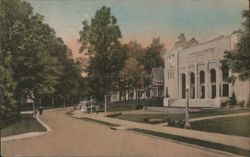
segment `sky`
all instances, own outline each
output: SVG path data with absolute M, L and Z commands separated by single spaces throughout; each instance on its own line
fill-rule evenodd
M 105 5 L 111 7 L 111 12 L 117 19 L 118 24 L 122 33 L 122 42 L 126 43 L 133 39 L 145 47 L 149 45 L 153 38 L 160 37 L 165 46 L 168 50 L 172 48 L 180 33 L 184 33 L 187 39 L 194 37 L 200 42 L 212 39 L 222 35 L 230 34 L 235 30 L 242 28 L 241 24 L 244 20 L 241 16 L 241 11 L 248 8 L 248 0 L 24 0 L 31 3 L 34 13 L 39 13 L 45 17 L 45 22 L 49 24 L 56 32 L 57 36 L 62 38 L 66 44 L 72 51 L 75 56 L 79 56 L 79 49 L 80 45 L 77 41 L 79 38 L 79 32 L 82 28 L 82 21 L 86 20 L 90 22 L 90 19 L 95 16 L 95 12 Z

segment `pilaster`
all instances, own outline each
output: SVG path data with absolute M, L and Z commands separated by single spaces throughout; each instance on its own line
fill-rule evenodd
M 210 97 L 210 88 L 211 84 L 210 86 L 211 82 L 210 77 L 209 65 L 207 61 L 205 64 L 205 99 L 209 99 Z

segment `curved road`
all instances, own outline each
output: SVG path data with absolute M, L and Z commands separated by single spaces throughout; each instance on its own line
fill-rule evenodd
M 199 156 L 208 157 L 220 157 L 224 155 L 210 152 L 196 148 L 159 139 L 137 134 L 121 131 L 111 130 L 109 127 L 102 125 L 72 118 L 64 114 L 71 109 L 63 109 L 51 111 L 45 111 L 41 119 L 43 121 L 50 127 L 52 131 L 43 136 L 23 140 L 6 142 L 2 143 L 1 155 L 12 156 L 18 155 L 25 156 L 128 156 L 141 157 L 139 156 L 148 157 L 164 157 L 169 156 L 182 157 L 186 156 L 201 157 Z

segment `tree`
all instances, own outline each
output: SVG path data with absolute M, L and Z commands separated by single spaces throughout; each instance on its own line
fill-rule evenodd
M 144 56 L 143 55 L 144 60 L 143 65 L 144 63 L 144 67 L 148 75 L 150 75 L 152 70 L 152 68 L 158 67 L 162 67 L 164 66 L 164 62 L 163 57 L 162 57 L 165 51 L 164 44 L 160 42 L 160 38 L 154 38 L 150 46 L 146 49 L 146 52 Z
M 83 21 L 83 28 L 80 32 L 80 37 L 79 41 L 81 44 L 80 52 L 87 50 L 89 55 L 89 63 L 87 69 L 88 77 L 90 77 L 90 87 L 97 92 L 91 94 L 94 94 L 98 100 L 103 100 L 103 94 L 108 94 L 111 89 L 113 80 L 112 76 L 115 76 L 120 69 L 121 65 L 116 67 L 115 63 L 123 64 L 125 60 L 120 54 L 123 53 L 122 47 L 119 41 L 121 37 L 121 33 L 118 25 L 117 24 L 117 20 L 112 14 L 111 16 L 111 11 L 109 7 L 104 6 L 96 12 L 95 17 L 91 19 L 91 23 L 89 25 L 87 21 Z
M 55 94 L 65 94 L 66 92 L 71 96 L 77 95 L 80 91 L 79 86 L 81 82 L 80 71 L 75 62 L 71 58 L 70 51 L 60 38 L 56 37 L 55 32 L 49 25 L 44 23 L 44 17 L 38 14 L 33 14 L 31 5 L 29 3 L 18 0 L 1 0 L 0 3 L 0 29 L 1 27 L 0 36 L 0 70 L 1 76 L 0 83 L 0 90 L 3 95 L 3 98 L 1 94 L 1 100 L 4 104 L 1 103 L 1 108 L 10 108 L 14 105 L 18 118 L 20 115 L 21 107 L 28 97 L 34 97 L 36 101 L 39 97 L 46 96 L 52 96 Z M 63 83 L 71 84 L 71 89 L 62 93 Z M 72 76 L 77 79 L 71 79 Z
M 144 58 L 143 57 L 145 54 L 145 48 L 143 48 L 141 44 L 140 44 L 136 41 L 130 41 L 129 43 L 125 45 L 127 47 L 128 51 L 128 58 L 135 58 L 139 63 L 143 63 Z
M 126 63 L 120 74 L 124 81 L 125 86 L 126 84 L 126 89 L 124 90 L 132 90 L 136 89 L 138 92 L 138 89 L 140 89 L 144 87 L 144 82 L 146 75 L 143 65 L 138 62 L 135 58 L 129 58 L 126 62 Z
M 231 77 L 231 81 L 233 81 L 233 82 L 238 79 L 243 81 L 248 80 L 250 80 L 250 61 L 249 63 L 250 57 L 250 21 L 250 11 L 248 10 L 244 10 L 242 16 L 247 19 L 246 20 L 242 25 L 243 25 L 243 30 L 240 34 L 240 38 L 238 43 L 237 44 L 235 49 L 231 51 L 226 51 L 225 54 L 225 59 L 223 62 L 225 65 L 229 67 L 232 72 L 236 74 Z

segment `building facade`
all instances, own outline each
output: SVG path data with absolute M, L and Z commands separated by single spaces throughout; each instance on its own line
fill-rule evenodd
M 165 66 L 164 73 L 164 106 L 175 106 L 182 107 L 186 105 L 187 88 L 190 99 L 190 107 L 210 107 L 219 108 L 222 102 L 225 102 L 232 94 L 234 92 L 236 96 L 237 100 L 247 102 L 248 96 L 249 98 L 250 85 L 249 81 L 245 82 L 236 81 L 234 85 L 228 82 L 228 78 L 231 76 L 231 72 L 227 69 L 222 66 L 222 60 L 224 59 L 224 55 L 225 51 L 229 51 L 235 48 L 236 43 L 239 37 L 239 34 L 231 34 L 233 35 L 221 36 L 212 40 L 208 41 L 186 48 L 176 48 L 169 52 L 164 55 Z
M 164 69 L 160 67 L 158 68 L 152 68 L 151 77 L 152 82 L 150 88 L 150 97 L 164 97 Z

